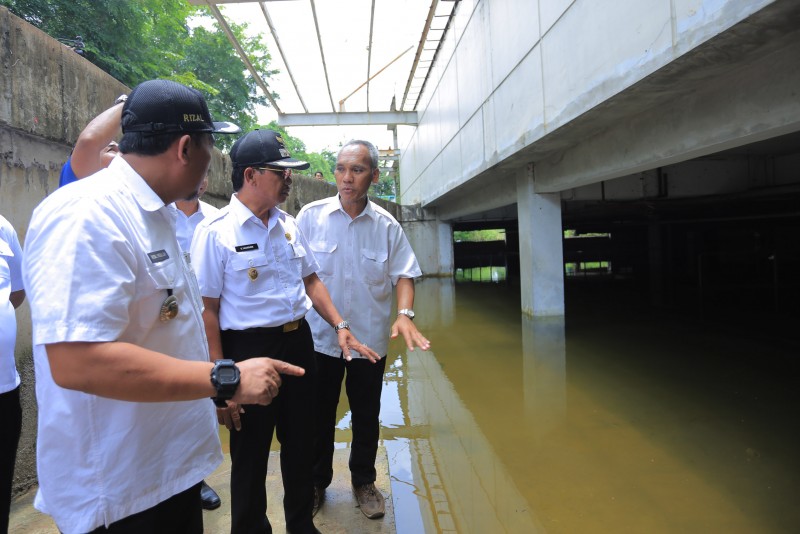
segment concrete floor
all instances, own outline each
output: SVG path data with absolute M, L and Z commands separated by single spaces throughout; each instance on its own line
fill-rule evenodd
M 320 531 L 327 534 L 344 533 L 366 534 L 379 533 L 396 533 L 388 470 L 388 462 L 385 448 L 380 446 L 376 463 L 377 476 L 376 485 L 386 499 L 386 514 L 382 519 L 368 520 L 360 511 L 352 494 L 348 466 L 349 449 L 336 449 L 334 456 L 334 480 L 326 492 L 326 501 L 314 519 L 315 524 Z M 12 502 L 9 532 L 23 534 L 58 534 L 58 530 L 50 517 L 35 510 L 32 505 L 35 494 L 35 488 Z M 230 527 L 230 457 L 226 454 L 223 463 L 206 481 L 219 493 L 223 505 L 215 511 L 204 511 L 204 533 L 209 534 L 228 534 Z M 285 534 L 285 523 L 281 504 L 283 496 L 278 452 L 271 452 L 267 482 L 269 510 L 268 515 L 275 534 Z

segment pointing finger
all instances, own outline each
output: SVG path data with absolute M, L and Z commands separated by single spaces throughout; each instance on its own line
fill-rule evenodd
M 280 360 L 274 360 L 274 364 L 275 368 L 279 373 L 294 376 L 303 376 L 306 370 L 301 367 L 290 364 Z

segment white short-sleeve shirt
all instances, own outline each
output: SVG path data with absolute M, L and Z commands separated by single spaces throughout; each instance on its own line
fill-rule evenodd
M 20 379 L 15 364 L 15 348 L 17 324 L 15 310 L 9 299 L 10 293 L 23 289 L 22 270 L 22 252 L 16 232 L 8 220 L 0 215 L 0 393 L 5 393 L 13 390 L 20 385 Z
M 384 209 L 370 201 L 362 212 L 354 220 L 345 212 L 337 195 L 307 204 L 298 212 L 298 223 L 307 239 L 320 267 L 317 274 L 325 284 L 338 311 L 350 323 L 353 334 L 362 342 L 382 356 L 387 354 L 391 323 L 395 316 L 392 309 L 392 289 L 400 278 L 416 278 L 423 274 L 400 224 Z M 341 354 L 336 333 L 313 309 L 308 316 L 316 351 L 337 357 Z M 353 357 L 363 357 L 356 351 L 352 351 Z
M 209 353 L 203 325 L 200 295 L 176 238 L 173 213 L 123 158 L 117 157 L 105 170 L 51 194 L 34 211 L 25 243 L 24 277 L 32 318 L 38 416 L 37 461 L 40 487 L 34 505 L 53 517 L 62 533 L 86 532 L 147 509 L 196 484 L 213 472 L 222 459 L 213 403 L 207 399 L 179 402 L 142 403 L 119 401 L 62 388 L 53 382 L 45 345 L 60 342 L 127 342 L 184 360 L 209 361 Z M 170 321 L 160 321 L 160 308 L 170 292 L 178 299 L 178 315 Z
M 177 234 L 178 241 L 183 251 L 190 252 L 192 239 L 195 231 L 200 222 L 206 218 L 216 215 L 219 211 L 219 209 L 201 200 L 197 211 L 189 216 L 185 214 L 173 204 L 171 206 L 175 209 Z
M 216 216 L 204 220 L 198 227 L 192 242 L 191 257 L 202 296 L 220 299 L 219 321 L 221 330 L 240 330 L 256 327 L 274 327 L 302 318 L 313 306 L 306 293 L 303 278 L 315 272 L 318 266 L 308 247 L 308 243 L 293 217 L 276 207 L 272 209 L 266 225 L 233 194 L 229 205 Z

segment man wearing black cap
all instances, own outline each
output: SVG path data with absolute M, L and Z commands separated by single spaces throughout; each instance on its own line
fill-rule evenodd
M 135 87 L 123 108 L 120 153 L 105 170 L 51 194 L 34 211 L 26 238 L 23 271 L 31 309 L 38 409 L 37 463 L 40 485 L 34 505 L 52 517 L 61 532 L 158 532 L 203 533 L 199 484 L 222 460 L 211 397 L 220 403 L 229 398 L 241 403 L 268 404 L 278 392 L 280 373 L 301 376 L 303 369 L 263 358 L 228 365 L 210 362 L 198 289 L 178 244 L 169 203 L 194 196 L 208 170 L 213 148 L 213 134 L 239 131 L 234 125 L 212 122 L 203 96 L 197 91 L 167 80 L 152 80 Z
M 279 134 L 270 130 L 256 130 L 240 138 L 231 149 L 233 194 L 230 204 L 217 215 L 203 221 L 195 233 L 191 253 L 205 307 L 203 315 L 212 359 L 228 358 L 240 363 L 253 355 L 267 356 L 294 364 L 307 370 L 305 377 L 285 377 L 277 400 L 269 406 L 244 406 L 235 399 L 218 408 L 218 420 L 230 429 L 232 534 L 271 533 L 271 526 L 266 516 L 267 507 L 265 485 L 269 450 L 274 430 L 281 444 L 281 468 L 285 495 L 284 504 L 287 531 L 294 534 L 318 532 L 312 522 L 313 491 L 312 468 L 315 355 L 311 332 L 304 318 L 312 306 L 335 331 L 342 351 L 349 355 L 351 349 L 378 357 L 373 351 L 360 343 L 349 331 L 349 326 L 333 305 L 327 290 L 316 274 L 317 264 L 295 219 L 277 207 L 290 195 L 292 169 L 308 169 L 308 163 L 291 158 Z

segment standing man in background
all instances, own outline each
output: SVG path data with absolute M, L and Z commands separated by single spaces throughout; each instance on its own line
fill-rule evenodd
M 374 352 L 359 343 L 349 330 L 349 325 L 335 308 L 325 287 L 316 274 L 317 264 L 293 217 L 277 207 L 290 195 L 292 169 L 306 169 L 310 164 L 292 158 L 279 134 L 271 130 L 255 130 L 238 139 L 231 149 L 233 195 L 228 206 L 198 227 L 193 241 L 191 254 L 205 308 L 203 315 L 212 360 L 226 358 L 243 363 L 253 355 L 266 356 L 291 363 L 306 370 L 304 377 L 285 377 L 277 401 L 266 407 L 231 401 L 218 405 L 218 420 L 230 430 L 232 534 L 259 534 L 273 532 L 267 516 L 267 497 L 265 488 L 270 446 L 275 431 L 281 446 L 280 458 L 284 492 L 283 504 L 287 531 L 296 534 L 318 533 L 312 518 L 313 500 L 312 459 L 314 432 L 314 379 L 316 368 L 312 335 L 305 317 L 313 306 L 334 334 L 338 348 L 349 355 L 351 348 L 378 357 Z
M 208 188 L 208 180 L 206 176 L 201 184 L 196 196 L 190 199 L 178 200 L 174 203 L 176 216 L 177 239 L 189 263 L 191 263 L 190 256 L 191 244 L 194 233 L 199 223 L 206 218 L 216 215 L 219 209 L 199 199 Z M 213 510 L 221 506 L 221 498 L 203 479 L 200 490 L 201 503 L 204 510 Z
M 0 433 L 0 534 L 7 534 L 8 528 L 12 486 L 16 455 L 21 429 L 20 378 L 15 365 L 15 347 L 17 326 L 15 312 L 25 299 L 22 272 L 22 252 L 16 232 L 8 220 L 0 215 L 0 425 L 2 429 Z
M 108 166 L 110 162 L 119 151 L 116 139 L 120 133 L 120 125 L 122 110 L 128 95 L 123 94 L 118 97 L 112 107 L 106 110 L 90 121 L 80 133 L 72 152 L 66 163 L 62 167 L 59 183 L 60 187 L 91 175 Z
M 378 359 L 356 351 L 353 358 L 343 353 L 321 317 L 313 311 L 307 316 L 313 333 L 318 373 L 316 435 L 314 474 L 315 496 L 315 512 L 323 502 L 325 489 L 332 481 L 336 412 L 343 378 L 346 374 L 345 386 L 352 415 L 352 441 L 349 464 L 353 490 L 362 513 L 370 519 L 383 517 L 385 508 L 384 498 L 374 485 L 376 478 L 375 462 L 378 448 L 380 400 L 389 339 L 402 335 L 409 350 L 416 346 L 427 351 L 431 345 L 413 323 L 414 278 L 422 275 L 419 265 L 399 223 L 387 211 L 368 200 L 368 188 L 379 179 L 378 150 L 368 141 L 354 140 L 344 145 L 338 155 L 334 174 L 339 195 L 310 203 L 302 208 L 298 215 L 299 226 L 308 239 L 320 267 L 319 274 L 338 309 L 349 318 L 354 329 L 382 358 Z M 397 313 L 391 311 L 393 287 L 396 287 Z
M 200 199 L 208 186 L 208 180 L 206 176 L 201 184 L 196 197 L 188 200 L 179 200 L 174 203 L 177 210 L 177 237 L 183 251 L 189 253 L 191 249 L 191 245 L 194 233 L 197 227 L 204 219 L 209 218 L 218 214 L 219 209 L 201 200 Z

